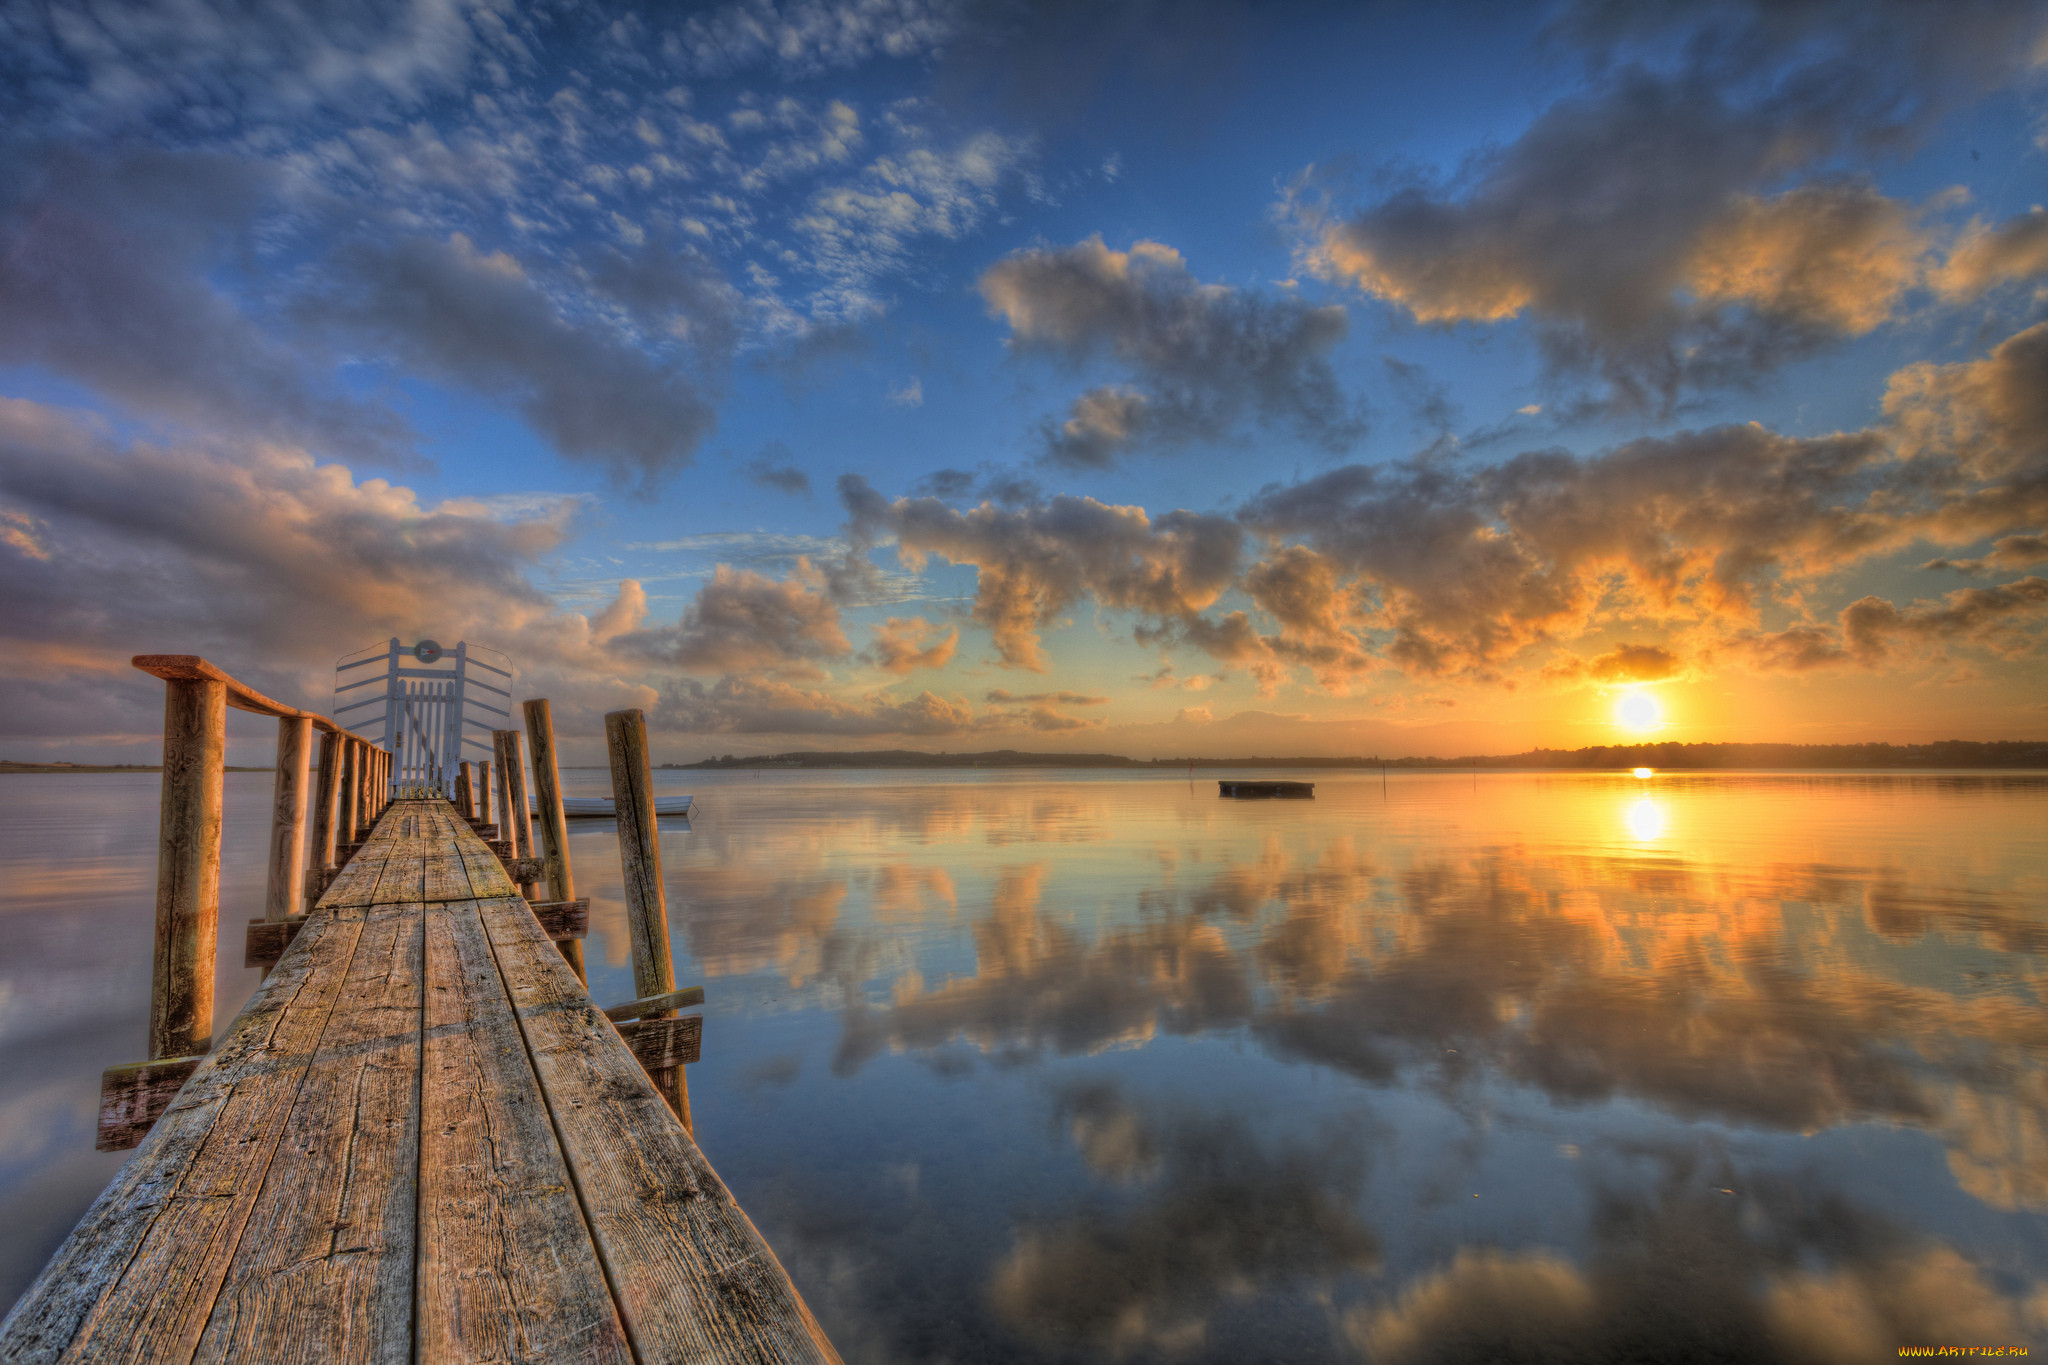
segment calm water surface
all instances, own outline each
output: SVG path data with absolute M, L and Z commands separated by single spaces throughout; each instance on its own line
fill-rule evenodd
M 704 1060 L 689 1072 L 699 1140 L 850 1361 L 1880 1360 L 1900 1344 L 2048 1343 L 2048 777 L 1966 775 L 1511 775 L 1319 774 L 1314 802 L 1221 802 L 1210 776 L 662 773 L 661 787 L 698 794 L 695 821 L 663 823 L 677 977 L 707 985 Z M 0 789 L 0 1304 L 13 1301 L 120 1162 L 91 1149 L 99 1069 L 141 1057 L 148 986 L 157 778 L 8 775 Z M 259 912 L 268 776 L 230 774 L 220 989 L 223 1023 L 253 990 L 236 925 Z M 579 891 L 592 896 L 591 982 L 601 1004 L 632 996 L 614 835 L 580 823 L 571 843 Z M 565 773 L 573 793 L 605 791 L 603 773 Z

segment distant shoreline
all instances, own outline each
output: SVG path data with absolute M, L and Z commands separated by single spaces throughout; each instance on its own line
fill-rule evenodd
M 1044 754 L 1007 750 L 955 754 L 897 750 L 852 752 L 804 751 L 742 757 L 728 756 L 686 764 L 660 764 L 663 771 L 886 769 L 1005 769 L 1048 768 L 1162 771 L 1177 769 L 1424 770 L 1506 769 L 1511 770 L 1592 770 L 1649 767 L 1667 770 L 1784 769 L 1912 770 L 1921 769 L 2048 769 L 2048 741 L 1943 741 L 1925 745 L 1652 744 L 1593 746 L 1572 750 L 1537 749 L 1518 754 L 1447 757 L 1316 756 L 1134 758 L 1108 754 Z
M 1517 754 L 1444 757 L 1324 756 L 1182 757 L 1146 759 L 1110 754 L 1042 753 L 1012 750 L 948 753 L 901 750 L 867 751 L 797 751 L 658 764 L 658 771 L 681 772 L 788 770 L 897 770 L 1052 769 L 1168 772 L 1178 770 L 1452 770 L 1593 771 L 1645 767 L 1668 771 L 1759 770 L 2048 770 L 2048 741 L 1948 741 L 1922 745 L 1862 744 L 1841 745 L 1660 743 L 1582 747 L 1574 750 L 1536 749 Z M 161 764 L 97 764 L 0 760 L 0 773 L 157 773 Z M 270 772 L 269 766 L 230 766 L 230 772 Z M 603 771 L 602 765 L 564 765 L 564 769 Z
M 162 771 L 162 764 L 80 764 L 60 762 L 38 763 L 0 760 L 0 773 L 156 773 Z M 275 770 L 269 766 L 231 766 L 224 768 L 229 772 L 270 772 Z

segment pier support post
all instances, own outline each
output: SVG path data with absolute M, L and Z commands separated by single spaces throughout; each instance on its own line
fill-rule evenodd
M 493 766 L 491 762 L 481 760 L 476 763 L 477 780 L 473 792 L 477 807 L 476 819 L 483 825 L 493 824 Z
M 472 792 L 472 778 L 473 764 L 464 760 L 459 766 L 451 795 L 458 814 L 466 820 L 474 818 L 474 802 Z
M 338 755 L 339 784 L 335 833 L 337 863 L 340 855 L 340 847 L 355 843 L 359 837 L 356 820 L 356 791 L 359 780 L 360 743 L 354 736 L 344 733 L 340 737 L 340 751 Z
M 336 731 L 322 731 L 320 738 L 319 773 L 315 791 L 311 835 L 306 860 L 312 868 L 323 874 L 334 865 L 337 817 L 340 794 L 340 774 L 342 738 Z M 310 910 L 319 897 L 308 890 L 305 909 Z
M 534 857 L 531 823 L 525 777 L 523 736 L 518 729 L 493 731 L 494 749 L 499 766 L 501 803 L 505 814 L 501 836 L 510 845 L 514 858 L 530 858 Z M 530 901 L 538 899 L 535 882 L 521 882 L 521 894 Z
M 514 856 L 517 856 L 518 844 L 514 818 L 511 810 L 507 766 L 500 731 L 494 731 L 493 736 L 492 795 L 499 838 L 508 844 Z
M 675 985 L 653 797 L 644 712 L 633 709 L 606 714 L 607 745 L 621 855 L 636 997 L 645 998 L 675 991 Z M 686 1076 L 678 1065 L 649 1072 L 656 1088 L 667 1098 L 687 1132 L 692 1128 Z M 657 1017 L 674 1018 L 677 1013 L 670 1009 Z
M 213 1013 L 224 779 L 226 684 L 214 680 L 166 679 L 162 793 L 149 1046 L 149 1061 L 195 1056 L 209 1051 Z
M 541 852 L 545 862 L 550 902 L 568 902 L 576 898 L 567 842 L 566 820 L 560 790 L 559 770 L 549 702 L 544 698 L 524 701 L 522 711 L 530 744 Z M 557 946 L 580 980 L 586 980 L 582 941 L 566 939 L 557 941 Z
M 372 800 L 372 789 L 374 781 L 374 748 L 366 741 L 359 741 L 357 753 L 357 776 L 355 819 L 355 841 L 360 842 L 367 838 L 371 822 Z
M 293 916 L 304 887 L 306 812 L 312 726 L 311 716 L 279 718 L 271 837 L 264 918 L 281 921 Z

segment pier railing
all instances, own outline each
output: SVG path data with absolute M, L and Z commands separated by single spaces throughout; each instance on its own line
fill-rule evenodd
M 581 982 L 590 902 L 575 895 L 549 702 L 539 698 L 523 703 L 525 730 L 494 731 L 493 762 L 461 763 L 449 794 L 394 779 L 393 755 L 322 716 L 267 698 L 197 655 L 147 655 L 132 661 L 166 686 L 163 777 L 148 1059 L 104 1071 L 97 1144 L 103 1151 L 131 1148 L 149 1131 L 211 1049 L 218 928 L 227 707 L 276 718 L 279 723 L 264 915 L 247 924 L 243 965 L 268 970 L 282 959 L 311 910 L 362 845 L 376 820 L 396 798 L 448 799 L 496 854 L 547 935 Z M 684 1067 L 699 1057 L 703 1020 L 679 1011 L 703 1002 L 702 987 L 678 988 L 672 964 L 644 715 L 624 710 L 605 717 L 637 998 L 602 1010 L 687 1130 L 692 1124 Z M 309 791 L 313 732 L 319 731 L 318 778 Z M 528 740 L 534 789 L 530 807 L 526 781 Z
M 274 794 L 263 919 L 250 923 L 244 957 L 253 966 L 275 961 L 341 861 L 388 802 L 389 754 L 323 716 L 270 699 L 196 655 L 142 655 L 132 665 L 163 680 L 166 688 L 158 873 L 147 1061 L 110 1068 L 103 1075 L 98 1147 L 107 1151 L 133 1146 L 198 1065 L 212 1043 L 228 707 L 278 719 Z M 320 731 L 320 763 L 308 834 L 308 781 L 313 731 Z

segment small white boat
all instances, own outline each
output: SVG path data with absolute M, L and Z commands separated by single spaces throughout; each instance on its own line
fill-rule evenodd
M 614 818 L 616 813 L 613 797 L 564 797 L 563 803 L 565 817 Z M 656 816 L 688 816 L 692 807 L 693 795 L 659 795 L 653 798 Z

